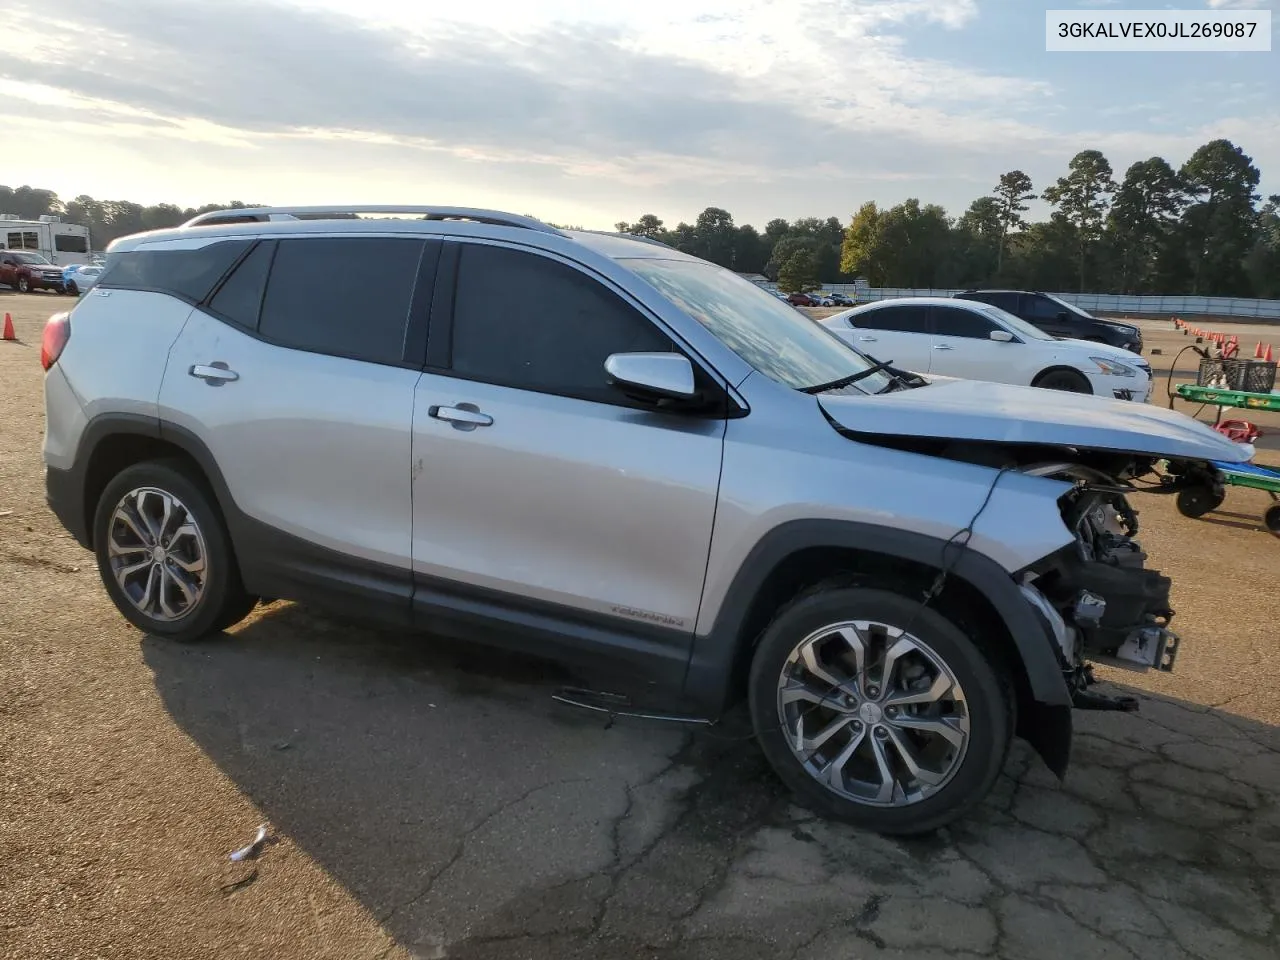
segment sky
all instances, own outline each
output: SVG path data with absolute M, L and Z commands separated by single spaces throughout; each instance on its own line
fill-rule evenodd
M 849 217 L 862 203 L 937 202 L 957 216 L 1010 168 L 1027 171 L 1039 191 L 1062 175 L 1078 150 L 1101 149 L 1121 177 L 1130 163 L 1160 154 L 1176 167 L 1206 141 L 1224 136 L 1243 148 L 1262 171 L 1262 194 L 1280 193 L 1280 41 L 1270 53 L 1046 53 L 1045 9 L 1257 7 L 1276 11 L 1278 0 L 1202 0 L 1198 3 L 1085 0 L 622 0 L 277 0 L 5 0 L 0 54 L 0 184 L 40 186 L 73 196 L 192 206 L 235 199 L 278 204 L 393 203 L 490 207 L 599 230 L 652 212 L 672 226 L 714 205 L 759 228 L 772 217 Z

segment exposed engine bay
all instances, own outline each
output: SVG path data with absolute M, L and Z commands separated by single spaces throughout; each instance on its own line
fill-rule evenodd
M 1138 539 L 1138 512 L 1129 501 L 1136 493 L 1169 494 L 1213 480 L 1214 470 L 1208 464 L 1105 451 L 963 441 L 929 443 L 914 439 L 889 441 L 886 445 L 1072 483 L 1072 488 L 1058 500 L 1063 521 L 1076 539 L 1019 574 L 1019 584 L 1028 601 L 1042 614 L 1059 646 L 1063 671 L 1077 707 L 1088 709 L 1129 710 L 1137 704 L 1087 693 L 1087 688 L 1094 682 L 1090 662 L 1136 671 L 1173 671 L 1180 640 L 1170 627 L 1175 612 L 1170 603 L 1171 579 L 1145 565 L 1148 557 Z
M 1050 464 L 1031 467 L 1024 472 L 1076 481 L 1073 489 L 1059 500 L 1064 522 L 1075 536 L 1075 542 L 1022 574 L 1024 593 L 1048 618 L 1061 647 L 1064 671 L 1073 691 L 1082 692 L 1092 680 L 1087 660 L 1132 670 L 1173 670 L 1179 641 L 1169 625 L 1175 613 L 1170 604 L 1171 579 L 1146 566 L 1147 556 L 1137 538 L 1140 523 L 1128 496 L 1139 490 L 1130 481 L 1135 477 L 1115 478 L 1083 465 Z M 1044 610 L 1046 602 L 1056 616 Z M 1147 489 L 1163 489 L 1162 483 Z

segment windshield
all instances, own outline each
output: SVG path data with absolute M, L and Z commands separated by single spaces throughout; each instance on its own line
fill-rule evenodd
M 756 371 L 793 389 L 805 389 L 836 381 L 869 369 L 874 362 L 845 344 L 826 329 L 756 285 L 723 268 L 704 262 L 644 258 L 621 261 L 629 268 L 689 314 Z M 886 373 L 876 372 L 859 381 L 854 388 L 866 393 L 878 393 L 894 382 Z
M 1050 294 L 1045 294 L 1046 297 L 1061 306 L 1066 310 L 1084 319 L 1093 320 L 1097 319 L 1090 314 L 1078 307 Z
M 36 265 L 51 265 L 49 261 L 39 254 L 19 253 L 14 253 L 15 258 L 21 263 Z
M 982 311 L 1014 333 L 1027 339 L 1034 340 L 1048 341 L 1057 339 L 1018 317 L 1000 308 L 993 306 L 985 306 Z

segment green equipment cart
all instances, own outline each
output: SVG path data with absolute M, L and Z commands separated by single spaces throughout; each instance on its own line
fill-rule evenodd
M 1261 490 L 1269 494 L 1273 502 L 1280 500 L 1280 471 L 1249 463 L 1211 462 L 1220 481 L 1185 488 L 1178 493 L 1176 502 L 1179 510 L 1185 516 L 1198 518 L 1219 507 L 1225 499 L 1225 486 L 1235 486 Z M 1258 393 L 1217 387 L 1183 384 L 1175 388 L 1176 395 L 1186 401 L 1213 405 L 1218 408 L 1215 425 L 1220 422 L 1223 408 L 1276 411 L 1280 413 L 1280 392 Z M 1263 521 L 1268 531 L 1280 538 L 1280 502 L 1276 502 L 1264 512 Z
M 1187 401 L 1218 406 L 1218 417 L 1221 418 L 1221 408 L 1226 407 L 1259 410 L 1280 411 L 1280 392 L 1254 393 L 1238 390 L 1190 384 L 1181 384 L 1174 389 L 1178 397 Z

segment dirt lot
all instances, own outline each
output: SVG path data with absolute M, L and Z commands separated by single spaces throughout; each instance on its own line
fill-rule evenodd
M 892 842 L 816 820 L 784 796 L 738 724 L 696 734 L 642 722 L 605 723 L 550 701 L 558 677 L 546 666 L 349 625 L 279 602 L 217 641 L 182 649 L 139 636 L 109 606 L 88 556 L 63 533 L 42 503 L 40 326 L 65 298 L 0 294 L 0 312 L 12 311 L 21 342 L 0 344 L 0 955 L 7 958 L 404 957 L 499 958 L 841 958 L 1280 958 L 1280 651 L 1275 632 L 1278 542 L 1258 527 L 1266 496 L 1232 490 L 1223 511 L 1197 522 L 1180 517 L 1163 497 L 1139 501 L 1152 560 L 1174 577 L 1182 651 L 1174 675 L 1113 675 L 1145 698 L 1141 715 L 1077 714 L 1078 749 L 1063 785 L 1021 746 L 980 814 L 928 841 Z M 1186 341 L 1163 323 L 1147 328 L 1157 367 Z M 275 840 L 254 863 L 227 860 L 266 821 Z

